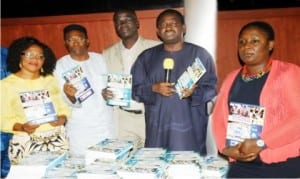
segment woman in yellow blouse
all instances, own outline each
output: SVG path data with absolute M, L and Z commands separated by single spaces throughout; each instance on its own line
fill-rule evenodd
M 68 106 L 64 103 L 58 83 L 52 75 L 56 62 L 56 58 L 53 52 L 47 45 L 32 37 L 21 37 L 13 42 L 9 48 L 7 59 L 7 65 L 8 69 L 12 74 L 1 81 L 1 132 L 12 133 L 13 137 L 10 143 L 9 150 L 10 160 L 17 163 L 20 159 L 34 151 L 63 151 L 68 149 L 68 143 L 66 139 L 64 126 L 70 113 Z

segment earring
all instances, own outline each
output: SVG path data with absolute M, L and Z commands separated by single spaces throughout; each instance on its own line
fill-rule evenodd
M 40 73 L 44 73 L 44 71 L 43 66 L 40 71 L 42 72 Z
M 20 62 L 19 64 L 19 68 L 21 69 L 22 68 L 22 64 Z

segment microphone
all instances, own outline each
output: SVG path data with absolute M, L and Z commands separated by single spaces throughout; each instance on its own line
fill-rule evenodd
M 163 62 L 163 67 L 165 70 L 165 82 L 171 83 L 170 82 L 171 69 L 172 71 L 174 67 L 174 60 L 171 58 L 165 58 Z

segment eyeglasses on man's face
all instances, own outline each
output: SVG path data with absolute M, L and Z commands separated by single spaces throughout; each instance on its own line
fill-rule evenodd
M 169 27 L 173 28 L 178 26 L 179 24 L 180 23 L 173 21 L 175 22 L 164 22 L 159 24 L 158 27 L 159 29 L 163 29 Z
M 131 24 L 136 20 L 130 17 L 128 17 L 123 19 L 117 20 L 116 20 L 114 24 L 116 25 L 114 26 L 120 26 L 124 24 Z
M 36 54 L 32 52 L 25 52 L 21 53 L 21 55 L 28 59 L 32 59 L 45 60 L 45 56 L 42 54 Z
M 67 42 L 65 43 L 72 44 L 76 42 L 82 44 L 86 41 L 86 38 L 78 37 L 74 38 L 76 37 L 74 37 L 64 40 Z

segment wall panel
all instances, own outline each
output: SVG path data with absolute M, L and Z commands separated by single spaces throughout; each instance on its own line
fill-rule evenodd
M 218 70 L 219 87 L 228 73 L 234 69 L 240 66 L 237 56 L 237 38 L 240 28 L 247 23 L 251 21 L 257 20 L 266 21 L 270 23 L 273 27 L 275 32 L 275 49 L 272 55 L 273 57 L 278 59 L 283 60 L 300 65 L 300 8 L 284 8 L 280 9 L 254 10 L 235 11 L 227 12 L 226 11 L 218 13 L 218 17 L 217 50 L 217 58 L 216 62 Z
M 272 24 L 275 30 L 276 38 L 275 50 L 273 54 L 273 57 L 295 63 L 300 65 L 300 8 L 284 8 L 280 9 L 247 10 L 239 11 L 226 11 L 218 12 L 217 29 L 217 47 L 216 62 L 219 80 L 219 86 L 227 74 L 234 69 L 240 66 L 237 58 L 237 35 L 242 25 L 254 20 L 263 20 Z M 65 25 L 72 23 L 79 23 L 83 25 L 88 29 L 89 37 L 91 43 L 90 50 L 100 52 L 105 48 L 118 40 L 113 27 L 112 17 L 112 13 L 95 13 L 93 14 L 57 16 L 26 18 L 13 18 L 1 19 L 1 46 L 8 47 L 12 40 L 25 35 L 30 35 L 34 36 L 48 44 L 54 51 L 58 58 L 67 53 L 64 47 L 62 30 Z M 156 35 L 155 20 L 157 16 L 162 10 L 155 10 L 137 11 L 141 26 L 140 30 L 140 34 L 148 38 L 157 39 Z M 183 8 L 178 10 L 183 12 Z

